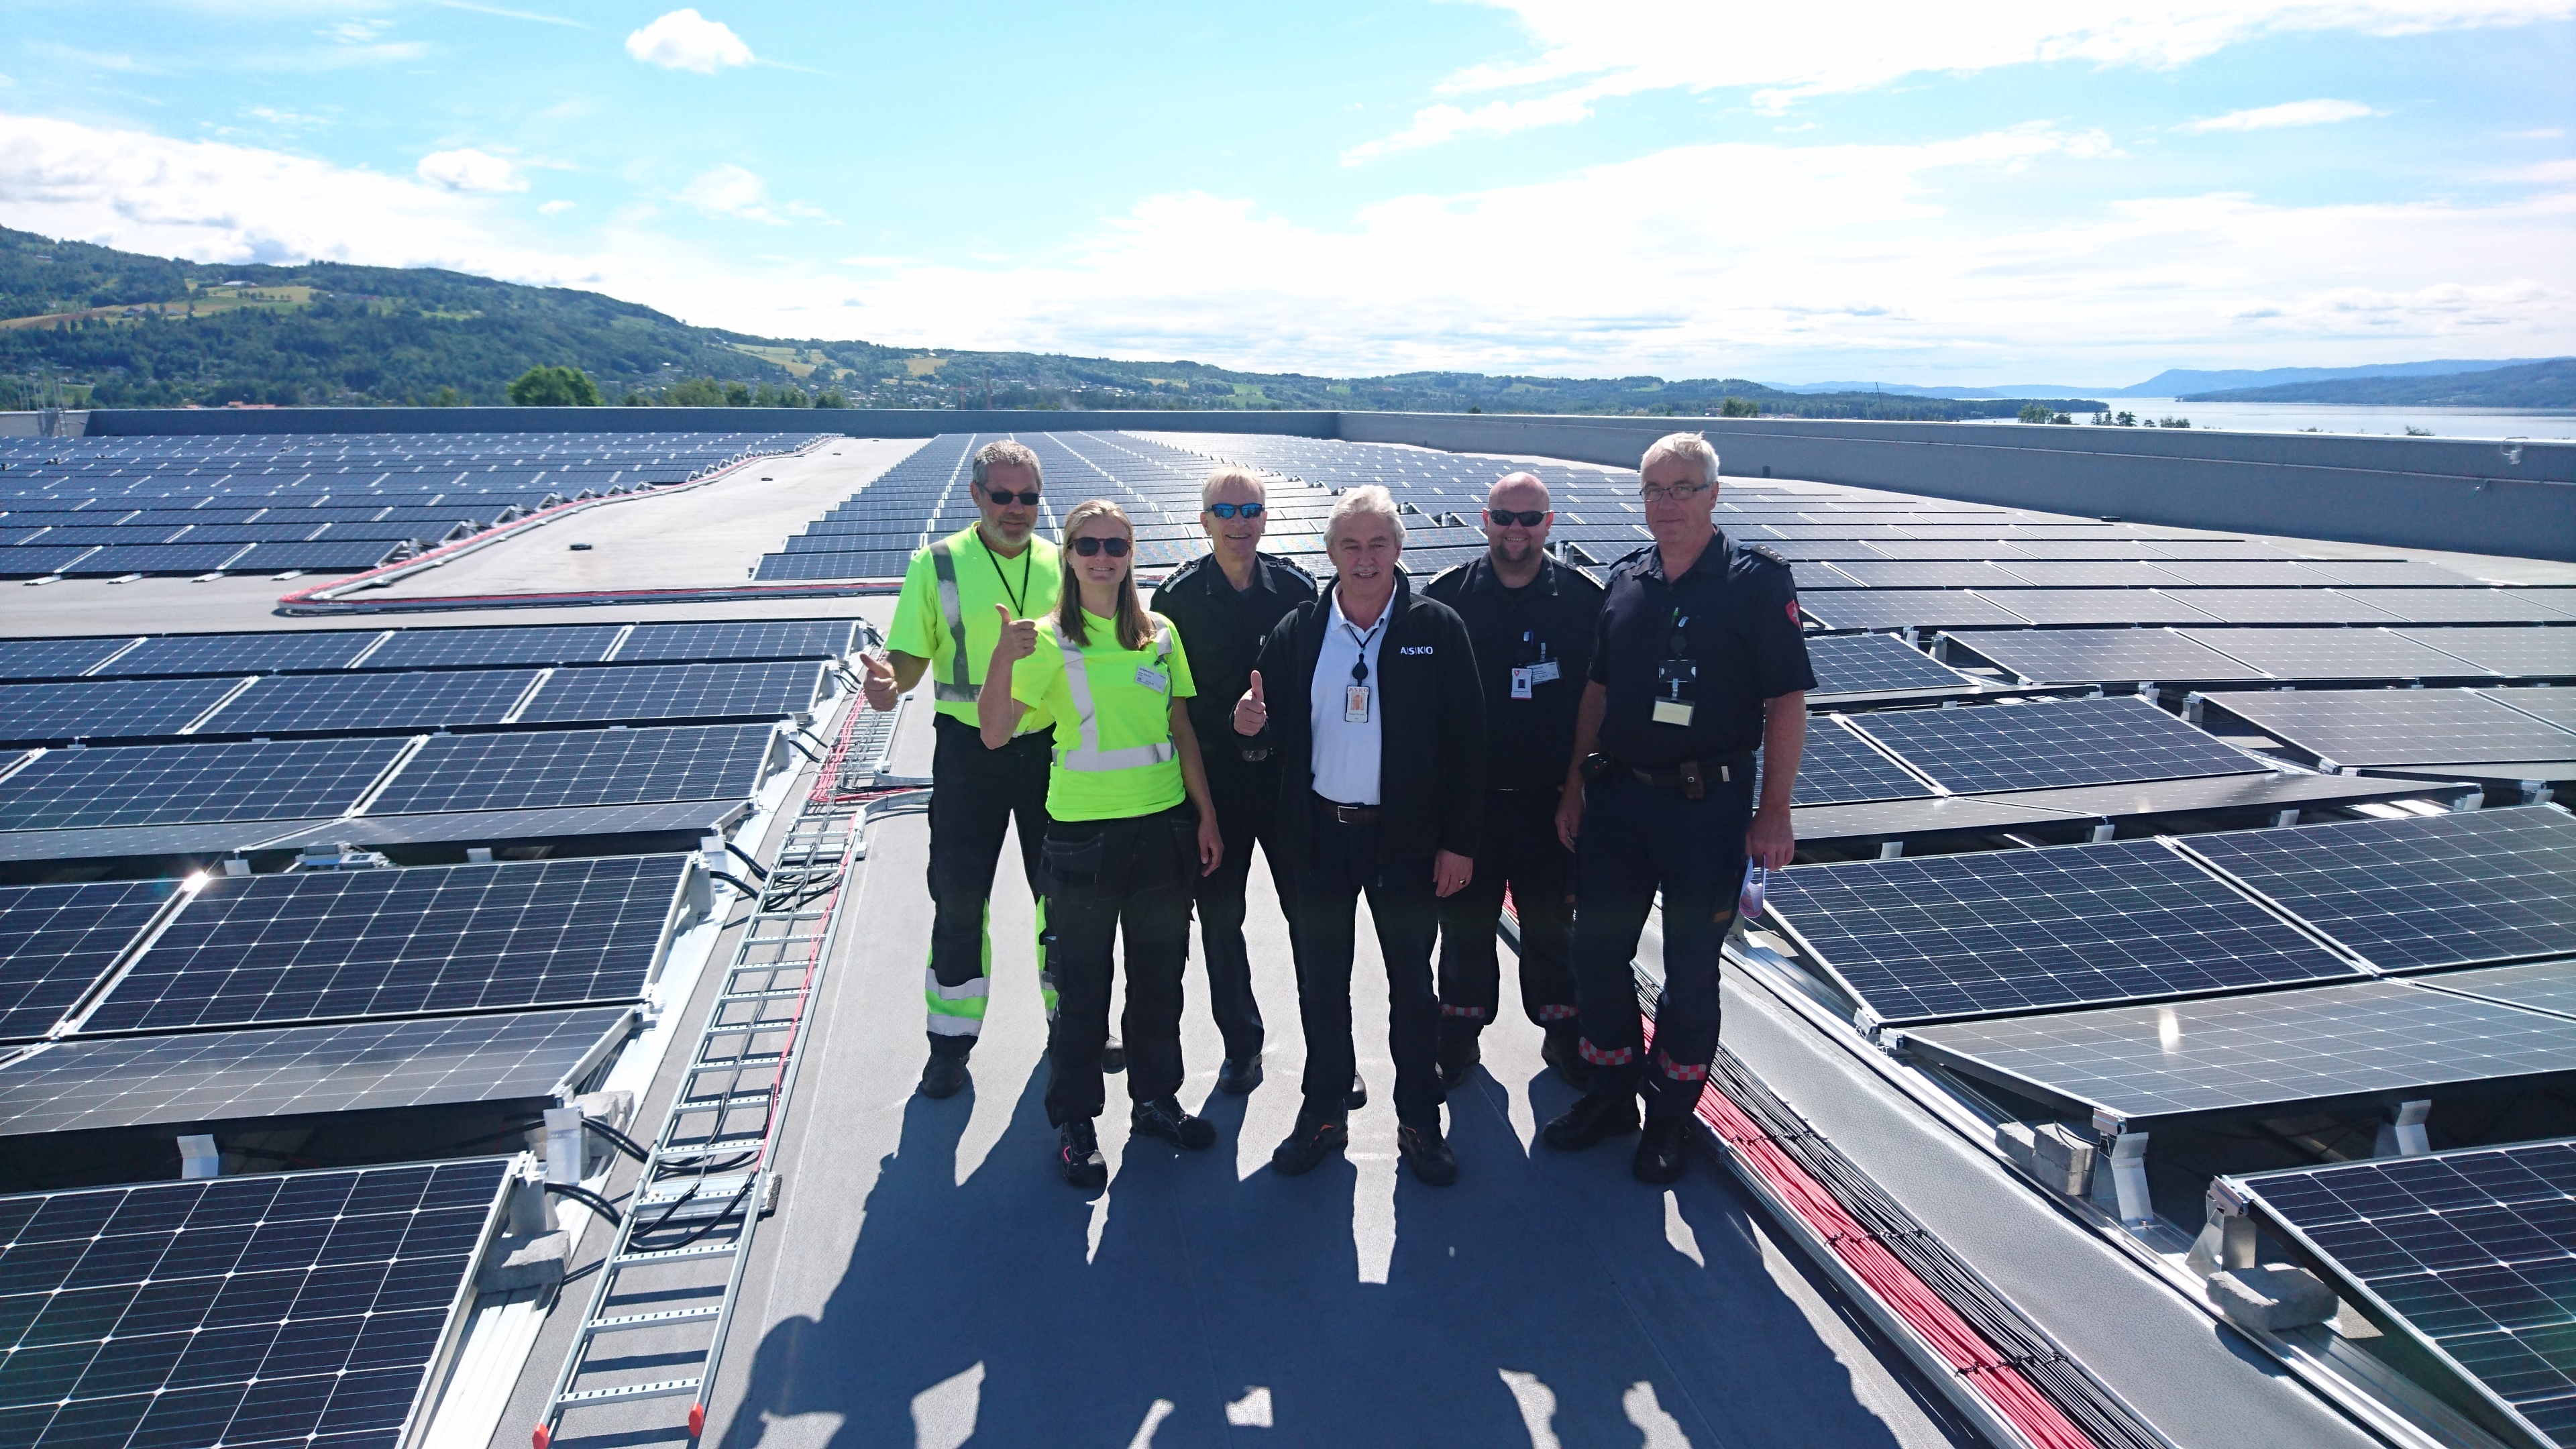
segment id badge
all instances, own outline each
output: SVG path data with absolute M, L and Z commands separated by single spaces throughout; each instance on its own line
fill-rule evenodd
M 1364 685 L 1345 686 L 1345 708 L 1344 719 L 1346 723 L 1363 724 L 1369 722 L 1371 687 Z
M 1535 669 L 1531 667 L 1515 667 L 1510 672 L 1510 698 L 1524 700 L 1533 698 L 1533 685 L 1535 681 Z
M 1686 727 L 1691 724 L 1695 709 L 1694 703 L 1665 699 L 1654 701 L 1651 717 L 1654 723 L 1667 724 Z
M 1529 683 L 1533 685 L 1557 681 L 1560 677 L 1559 663 L 1554 660 L 1543 660 L 1526 670 Z
M 1137 668 L 1135 677 L 1137 683 L 1156 693 L 1163 693 L 1168 690 L 1169 682 L 1168 676 L 1146 665 L 1141 665 Z

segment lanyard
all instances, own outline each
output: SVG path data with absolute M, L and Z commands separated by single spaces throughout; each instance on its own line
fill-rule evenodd
M 1358 653 L 1353 665 L 1351 678 L 1354 685 L 1365 685 L 1368 675 L 1365 651 L 1386 623 L 1385 615 L 1381 615 L 1380 619 L 1363 636 L 1345 616 L 1336 620 L 1357 647 Z
M 1007 597 L 1011 601 L 1014 619 L 1026 617 L 1024 601 L 1032 575 L 1034 546 L 1023 549 L 1023 573 L 1020 592 L 1014 593 L 998 559 L 988 547 L 984 550 Z

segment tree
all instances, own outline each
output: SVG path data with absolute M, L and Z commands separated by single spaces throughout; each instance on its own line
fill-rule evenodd
M 510 401 L 517 406 L 601 406 L 603 400 L 595 384 L 579 369 L 568 366 L 541 366 L 530 369 L 510 383 L 507 390 Z
M 744 384 L 739 382 L 726 383 L 724 390 L 724 401 L 727 406 L 740 407 L 751 406 L 753 399 L 752 390 Z
M 671 386 L 664 391 L 661 398 L 663 405 L 699 407 L 726 405 L 725 388 L 711 378 L 698 377 L 684 380 Z
M 1759 417 L 1760 407 L 1756 401 L 1730 396 L 1722 400 L 1719 415 L 1723 417 Z
M 850 406 L 847 398 L 839 389 L 829 389 L 817 395 L 811 405 L 817 408 L 846 408 Z
M 2018 421 L 2027 424 L 2047 424 L 2052 416 L 2052 410 L 2041 404 L 2035 402 L 2024 405 L 2018 413 Z

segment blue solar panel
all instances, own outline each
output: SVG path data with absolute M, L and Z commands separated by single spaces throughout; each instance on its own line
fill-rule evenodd
M 851 619 L 810 619 L 806 620 L 756 620 L 639 624 L 614 656 L 618 663 L 752 659 L 836 658 L 849 653 L 855 625 Z
M 298 570 L 321 572 L 361 572 L 383 563 L 393 547 L 387 540 L 323 540 L 307 542 L 273 542 L 257 544 L 229 564 L 231 570 L 256 572 Z
M 1959 793 L 1985 793 L 2262 772 L 2267 766 L 2132 695 L 2111 698 L 1935 710 L 1884 711 L 1854 718 L 1854 724 L 1925 773 Z
M 66 744 L 78 739 L 174 736 L 238 685 L 236 680 L 219 678 L 13 684 L 0 687 L 0 744 Z
M 48 638 L 0 640 L 0 679 L 13 680 L 63 679 L 81 675 L 132 642 L 132 635 L 101 638 Z
M 257 735 L 451 727 L 501 722 L 539 674 L 534 670 L 460 670 L 378 674 L 287 675 L 263 677 L 208 724 L 209 732 Z
M 605 723 L 689 719 L 773 719 L 808 710 L 814 702 L 820 675 L 819 665 L 805 660 L 762 663 L 608 666 L 555 672 L 520 719 L 526 723 Z
M 42 1037 L 101 978 L 176 890 L 176 882 L 157 880 L 0 888 L 0 1041 Z
M 214 674 L 240 675 L 269 672 L 333 670 L 346 667 L 381 636 L 377 630 L 346 630 L 217 635 L 170 635 L 148 639 L 101 670 L 97 677 Z
M 755 788 L 772 745 L 773 725 L 748 724 L 659 728 L 534 731 L 434 737 L 370 807 L 373 815 L 744 798 Z
M 619 625 L 558 625 L 554 626 L 447 629 L 412 629 L 400 631 L 369 662 L 370 667 L 388 669 L 430 667 L 541 665 L 594 662 L 604 658 L 620 631 Z
M 142 825 L 300 819 L 338 815 L 350 809 L 404 747 L 400 739 L 369 739 L 179 744 L 49 752 L 0 781 L 0 830 L 119 827 Z
M 1820 635 L 1806 641 L 1819 695 L 1927 690 L 1958 690 L 1976 682 L 1946 667 L 1892 634 Z

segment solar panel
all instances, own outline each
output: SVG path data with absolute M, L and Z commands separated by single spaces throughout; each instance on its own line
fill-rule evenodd
M 2410 623 L 2565 623 L 2576 616 L 2561 599 L 2555 608 L 2540 591 L 2479 588 L 2389 588 L 2360 590 L 2357 597 Z
M 2166 565 L 2132 561 L 2029 561 L 2013 560 L 2001 566 L 2014 582 L 2049 588 L 2136 588 L 2156 586 L 2172 587 L 2181 582 Z
M 158 1031 L 408 1014 L 462 1013 L 633 1000 L 642 993 L 690 861 L 684 855 L 213 877 L 83 1022 L 81 1032 Z
M 2324 587 L 2340 581 L 2303 563 L 2278 561 L 2169 560 L 2156 564 L 2157 569 L 2179 577 L 2184 582 L 2197 587 L 2249 588 Z
M 2467 689 L 2408 689 L 2404 690 L 2309 690 L 2214 694 L 2203 698 L 2284 744 L 2311 755 L 2327 767 L 2358 766 L 2457 765 L 2481 762 L 2518 763 L 2576 759 L 2576 737 Z
M 166 1123 L 200 1123 L 479 1102 L 543 1099 L 599 1055 L 604 1038 L 630 1021 L 630 1007 L 597 1007 L 571 1010 L 58 1042 L 0 1068 L 0 1137 Z
M 64 567 L 65 573 L 82 576 L 106 576 L 130 573 L 161 574 L 192 574 L 221 570 L 245 548 L 238 544 L 179 544 L 139 543 L 135 544 L 111 544 Z
M 2211 614 L 2193 604 L 2207 591 L 2185 590 L 2078 588 L 2032 588 L 1994 591 L 1985 595 L 1991 602 L 2034 625 L 2170 625 L 2214 622 Z
M 2390 629 L 2368 627 L 2192 629 L 2181 631 L 2185 636 L 2277 678 L 2287 680 L 2421 679 L 2475 675 L 2478 668 Z
M 1959 793 L 1984 793 L 2211 776 L 2260 771 L 2264 764 L 2131 695 L 2107 698 L 1934 710 L 1882 711 L 1854 718 L 1853 723 L 1923 772 Z
M 2457 656 L 2477 666 L 2508 677 L 2529 678 L 2576 677 L 2576 628 L 2501 628 L 2414 629 L 2398 631 L 2401 636 Z
M 645 624 L 637 626 L 614 656 L 621 663 L 664 661 L 710 661 L 740 659 L 837 658 L 850 652 L 855 626 L 851 619 L 807 619 Z
M 754 790 L 772 746 L 773 725 L 748 724 L 657 728 L 520 732 L 435 736 L 370 807 L 373 815 L 743 798 Z
M 89 681 L 0 685 L 0 744 L 66 744 L 78 739 L 174 736 L 237 686 L 234 679 L 179 679 L 134 681 Z
M 176 890 L 176 882 L 162 880 L 0 887 L 0 1039 L 25 1040 L 43 1036 L 97 982 Z
M 2356 969 L 2152 840 L 1795 867 L 1771 875 L 1771 912 L 1821 965 L 1884 1022 L 1907 1022 L 2028 1012 L 2356 976 Z
M 132 635 L 107 638 L 51 638 L 0 640 L 0 679 L 19 680 L 68 678 L 85 673 L 130 643 Z
M 448 670 L 389 674 L 287 675 L 262 677 L 210 723 L 209 730 L 229 734 L 331 733 L 362 730 L 425 729 L 502 722 L 540 673 L 535 670 Z
M 2412 560 L 2353 560 L 2327 558 L 2308 561 L 2304 566 L 2340 584 L 2363 586 L 2404 586 L 2451 587 L 2474 586 L 2477 581 L 2463 574 L 2431 564 Z
M 396 542 L 382 539 L 343 539 L 335 537 L 311 541 L 258 543 L 229 563 L 228 568 L 238 572 L 261 572 L 295 570 L 318 572 L 363 572 L 384 563 Z
M 2576 1066 L 2576 1022 L 2391 981 L 2367 982 L 1936 1026 L 1907 1031 L 1907 1046 L 2043 1100 L 2107 1112 L 2129 1123 L 2158 1116 L 2272 1106 L 2566 1071 Z
M 2447 1151 L 2428 1155 L 2353 1162 L 2228 1178 L 2228 1186 L 2323 1259 L 2375 1312 L 2431 1345 L 2538 1441 L 2565 1446 L 2576 1442 L 2576 1293 L 2569 1290 L 2576 1273 L 2576 1144 L 2562 1141 Z
M 2399 615 L 2391 609 L 2376 606 L 2383 589 L 2349 592 L 2318 588 L 2294 589 L 2201 588 L 2185 591 L 2181 596 L 2208 615 L 2210 619 L 2170 621 L 2179 623 L 2288 624 L 2384 624 L 2399 622 Z
M 1931 797 L 1936 792 L 1854 735 L 1828 721 L 1816 721 L 1807 732 L 1792 802 L 1801 807 L 1883 800 Z M 1761 763 L 1757 756 L 1757 791 Z
M 577 723 L 691 719 L 776 718 L 802 712 L 814 705 L 820 675 L 818 665 L 809 661 L 748 663 L 609 666 L 557 671 L 520 719 L 530 723 Z
M 1847 560 L 1810 570 L 1798 581 L 1807 590 L 1829 590 L 1856 586 L 1879 588 L 2007 588 L 2020 580 L 1985 563 L 1970 561 L 1923 561 L 1897 560 L 1874 562 Z
M 398 738 L 186 744 L 50 751 L 0 781 L 0 830 L 38 830 L 291 819 L 338 815 L 351 808 L 404 747 Z
M 2383 970 L 2401 971 L 2487 962 L 2576 950 L 2576 820 L 2546 806 L 2194 836 L 2187 843 L 2194 852 Z
M 1976 631 L 1956 641 L 2028 684 L 2262 679 L 2265 675 L 2168 629 L 2053 629 Z
M 103 669 L 98 677 L 211 674 L 243 675 L 252 673 L 345 668 L 381 636 L 377 630 L 347 630 L 225 635 L 172 635 L 148 639 Z
M 25 1449 L 212 1445 L 389 1449 L 401 1442 L 444 1340 L 450 1314 L 466 1295 L 511 1159 L 507 1158 L 167 1183 L 0 1198 L 0 1334 L 10 1369 L 0 1376 L 0 1439 Z
M 2522 688 L 2501 688 L 2480 691 L 2485 697 L 2576 735 L 2576 691 Z
M 763 556 L 755 576 L 758 581 L 813 581 L 868 578 L 901 578 L 907 569 L 912 550 L 902 550 L 802 553 L 779 552 Z
M 1809 696 L 1925 690 L 1955 690 L 1977 682 L 1937 662 L 1894 635 L 1887 634 L 1821 635 L 1807 640 L 1807 653 L 1819 687 Z
M 2418 980 L 2418 985 L 2576 1018 L 2576 964 L 2565 960 L 2445 972 Z
M 387 669 L 476 666 L 541 665 L 593 662 L 603 659 L 622 628 L 617 625 L 558 625 L 517 627 L 401 630 L 369 661 L 369 667 Z
M 1982 595 L 1953 590 L 1870 590 L 1824 591 L 1800 598 L 1801 608 L 1810 621 L 1828 630 L 1840 631 L 1954 627 L 2019 627 L 2028 622 L 2015 613 L 2008 612 Z

